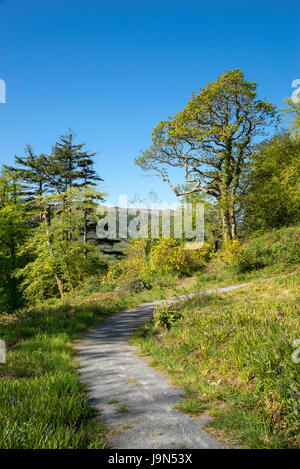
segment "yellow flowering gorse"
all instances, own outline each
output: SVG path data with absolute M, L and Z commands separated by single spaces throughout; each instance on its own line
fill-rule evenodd
M 147 256 L 146 251 L 147 240 L 143 239 L 134 240 L 132 244 L 127 250 L 125 259 L 109 267 L 107 275 L 103 277 L 102 282 L 105 283 L 109 281 L 116 280 L 121 281 L 125 279 L 132 279 L 140 277 L 150 277 L 154 275 L 160 275 L 175 272 L 179 274 L 187 273 L 195 269 L 195 267 L 201 265 L 210 248 L 209 244 L 205 243 L 198 249 L 186 249 L 179 244 L 177 240 L 170 238 L 159 238 L 151 247 Z

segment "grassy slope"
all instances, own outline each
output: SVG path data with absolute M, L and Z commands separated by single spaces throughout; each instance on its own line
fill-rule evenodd
M 231 436 L 241 445 L 252 448 L 274 448 L 299 447 L 300 396 L 299 379 L 300 365 L 292 362 L 293 340 L 300 339 L 299 298 L 299 227 L 271 231 L 251 241 L 249 245 L 257 251 L 257 258 L 264 264 L 264 268 L 240 274 L 227 272 L 208 265 L 207 269 L 199 275 L 193 290 L 201 290 L 250 281 L 252 285 L 230 293 L 202 295 L 171 307 L 182 313 L 183 317 L 168 330 L 154 330 L 152 322 L 147 324 L 134 333 L 132 341 L 140 345 L 142 354 L 151 356 L 153 365 L 168 373 L 173 382 L 184 387 L 187 396 L 177 407 L 194 416 L 206 412 L 215 417 L 209 425 L 214 432 Z
M 88 403 L 84 387 L 79 380 L 74 359 L 75 351 L 72 344 L 88 328 L 99 323 L 108 316 L 133 305 L 173 295 L 175 290 L 168 288 L 155 288 L 135 295 L 110 293 L 105 294 L 101 293 L 91 295 L 87 298 L 78 296 L 74 297 L 69 296 L 63 300 L 52 301 L 26 311 L 19 315 L 0 319 L 0 338 L 6 341 L 8 347 L 7 364 L 0 364 L 0 448 L 104 448 L 104 430 L 94 418 L 92 410 Z
M 219 417 L 212 422 L 215 427 L 230 429 L 246 445 L 256 447 L 295 445 L 293 412 L 286 412 L 287 406 L 296 406 L 293 391 L 284 384 L 284 392 L 278 392 L 280 386 L 287 381 L 292 386 L 297 367 L 291 362 L 291 340 L 300 337 L 299 328 L 294 311 L 296 294 L 293 267 L 278 265 L 241 275 L 209 272 L 201 274 L 196 283 L 179 281 L 180 286 L 186 291 L 237 283 L 263 276 L 280 275 L 276 280 L 254 281 L 251 289 L 222 296 L 209 295 L 192 300 L 184 305 L 185 316 L 183 321 L 160 338 L 152 334 L 149 324 L 137 338 L 145 353 L 152 354 L 156 365 L 169 371 L 174 380 L 185 387 L 188 397 L 181 406 L 183 410 L 195 414 L 208 410 Z M 104 430 L 95 420 L 84 389 L 78 378 L 72 343 L 88 328 L 100 322 L 108 316 L 125 308 L 147 301 L 169 297 L 182 292 L 175 288 L 157 287 L 150 291 L 134 294 L 99 293 L 70 296 L 63 300 L 51 301 L 15 316 L 0 319 L 0 338 L 7 342 L 9 351 L 6 364 L 0 364 L 0 448 L 104 448 Z M 270 241 L 276 243 L 277 232 Z M 274 362 L 276 373 L 270 371 Z M 266 357 L 260 363 L 259 356 Z M 291 433 L 286 435 L 286 426 Z
M 271 279 L 253 280 L 250 286 L 230 293 L 197 296 L 175 306 L 184 316 L 168 330 L 154 331 L 151 322 L 144 326 L 135 333 L 133 341 L 141 346 L 142 354 L 152 355 L 152 365 L 168 372 L 173 382 L 183 386 L 187 397 L 178 404 L 178 408 L 192 415 L 198 415 L 207 412 L 215 417 L 208 426 L 217 433 L 232 436 L 238 443 L 251 448 L 274 448 L 299 447 L 299 432 L 300 395 L 299 390 L 299 364 L 293 363 L 291 356 L 293 352 L 292 342 L 300 337 L 299 311 L 296 310 L 299 303 L 299 270 L 293 272 L 280 274 Z

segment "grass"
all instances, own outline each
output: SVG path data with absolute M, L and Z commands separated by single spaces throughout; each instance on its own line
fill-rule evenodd
M 61 300 L 50 300 L 41 305 L 27 309 L 19 314 L 0 317 L 0 339 L 5 340 L 8 350 L 6 364 L 0 364 L 0 448 L 105 448 L 105 430 L 97 421 L 92 409 L 89 405 L 84 387 L 80 382 L 74 356 L 76 352 L 72 344 L 89 328 L 99 323 L 110 315 L 127 308 L 150 300 L 163 298 L 177 293 L 174 288 L 158 287 L 150 291 L 144 291 L 138 294 L 96 293 L 87 297 L 78 293 L 70 295 Z
M 261 235 L 248 240 L 250 263 L 249 268 L 244 271 L 238 271 L 238 269 L 224 268 L 224 265 L 213 260 L 198 273 L 196 282 L 193 289 L 197 291 L 207 288 L 219 287 L 247 282 L 257 279 L 266 279 L 294 271 L 296 266 L 300 264 L 300 252 L 299 248 L 300 236 L 300 228 L 297 226 L 272 230 Z
M 211 424 L 211 431 L 229 434 L 245 447 L 299 447 L 299 365 L 293 363 L 291 357 L 293 340 L 300 338 L 299 319 L 296 312 L 297 296 L 295 262 L 296 230 L 290 229 L 279 234 L 268 234 L 266 239 L 257 245 L 265 264 L 263 269 L 241 274 L 218 271 L 209 265 L 197 277 L 197 282 L 185 282 L 174 278 L 155 279 L 152 289 L 137 293 L 93 292 L 94 286 L 71 293 L 62 300 L 51 300 L 11 316 L 0 316 L 0 338 L 6 341 L 8 351 L 6 364 L 0 364 L 0 448 L 105 448 L 105 430 L 99 423 L 88 402 L 85 389 L 80 381 L 76 365 L 74 343 L 87 329 L 99 323 L 112 314 L 144 302 L 166 298 L 186 292 L 244 282 L 252 280 L 252 287 L 222 295 L 203 295 L 179 303 L 177 307 L 183 315 L 169 330 L 158 328 L 155 332 L 150 322 L 137 332 L 134 341 L 142 346 L 143 353 L 152 355 L 154 365 L 168 371 L 173 380 L 185 387 L 186 397 L 177 407 L 193 416 L 208 412 L 215 417 Z M 289 237 L 289 253 L 276 244 L 278 236 Z M 276 256 L 287 261 L 280 264 L 273 261 Z M 270 243 L 275 245 L 276 249 L 268 249 Z
M 153 366 L 167 372 L 174 383 L 183 386 L 186 397 L 176 405 L 181 410 L 193 416 L 209 413 L 213 418 L 209 425 L 210 430 L 217 435 L 228 436 L 235 440 L 241 446 L 251 448 L 300 448 L 299 430 L 300 404 L 299 375 L 300 365 L 292 362 L 293 341 L 300 338 L 299 303 L 299 268 L 287 272 L 274 266 L 267 274 L 273 274 L 273 278 L 256 279 L 253 274 L 251 285 L 229 293 L 220 294 L 200 295 L 171 306 L 173 310 L 178 310 L 183 316 L 168 329 L 160 328 L 154 330 L 154 324 L 150 322 L 138 329 L 132 337 L 132 343 L 140 345 L 142 354 L 151 356 Z

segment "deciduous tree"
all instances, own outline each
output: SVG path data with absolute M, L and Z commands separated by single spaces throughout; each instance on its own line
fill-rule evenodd
M 143 152 L 136 162 L 143 170 L 152 171 L 161 176 L 163 180 L 169 183 L 170 187 L 178 197 L 188 193 L 201 192 L 217 199 L 222 225 L 223 237 L 236 238 L 236 197 L 244 164 L 249 157 L 253 141 L 263 134 L 266 127 L 274 122 L 276 115 L 275 106 L 257 97 L 257 83 L 245 80 L 243 72 L 239 68 L 225 73 L 201 89 L 197 95 L 192 95 L 185 109 L 167 120 L 159 123 L 152 132 L 152 144 L 149 149 Z M 185 171 L 185 183 L 190 184 L 187 192 L 181 192 L 171 180 L 169 173 L 169 168 L 179 168 Z

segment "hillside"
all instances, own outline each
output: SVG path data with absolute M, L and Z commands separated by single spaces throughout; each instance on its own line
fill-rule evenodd
M 224 294 L 201 295 L 158 310 L 153 321 L 140 328 L 133 336 L 132 343 L 140 345 L 142 356 L 151 356 L 151 364 L 169 375 L 172 382 L 183 386 L 185 399 L 177 405 L 179 409 L 193 416 L 208 414 L 213 418 L 207 426 L 214 435 L 224 436 L 244 447 L 255 448 L 300 448 L 299 430 L 300 395 L 299 390 L 299 361 L 295 362 L 297 350 L 293 345 L 300 336 L 299 305 L 299 228 L 288 228 L 270 232 L 250 241 L 250 249 L 256 252 L 256 260 L 261 266 L 242 274 L 225 272 L 223 278 L 219 269 L 213 274 L 214 267 L 208 264 L 206 273 L 200 275 L 197 286 L 222 285 L 234 281 L 248 280 L 250 284 L 237 291 Z
M 202 291 L 211 286 L 221 286 L 248 281 L 250 285 L 232 293 L 196 296 L 160 310 L 154 317 L 154 322 L 148 323 L 136 332 L 132 340 L 141 347 L 142 355 L 152 356 L 152 364 L 167 373 L 172 381 L 184 387 L 185 398 L 178 406 L 182 411 L 194 416 L 209 413 L 213 418 L 208 426 L 215 435 L 251 448 L 282 448 L 299 446 L 299 364 L 292 362 L 293 341 L 300 338 L 298 305 L 299 301 L 299 229 L 295 227 L 272 231 L 249 241 L 253 266 L 244 272 L 229 271 L 228 266 L 214 259 L 203 264 L 200 271 L 193 274 L 193 279 L 164 274 L 153 279 L 152 290 L 116 291 L 114 282 L 111 287 L 90 283 L 60 299 L 52 299 L 1 318 L 1 337 L 7 344 L 7 364 L 0 364 L 0 447 L 5 448 L 104 448 L 105 429 L 95 419 L 95 414 L 88 402 L 84 387 L 80 384 L 74 358 L 74 342 L 88 329 L 113 314 L 146 301 L 162 299 L 192 291 Z

